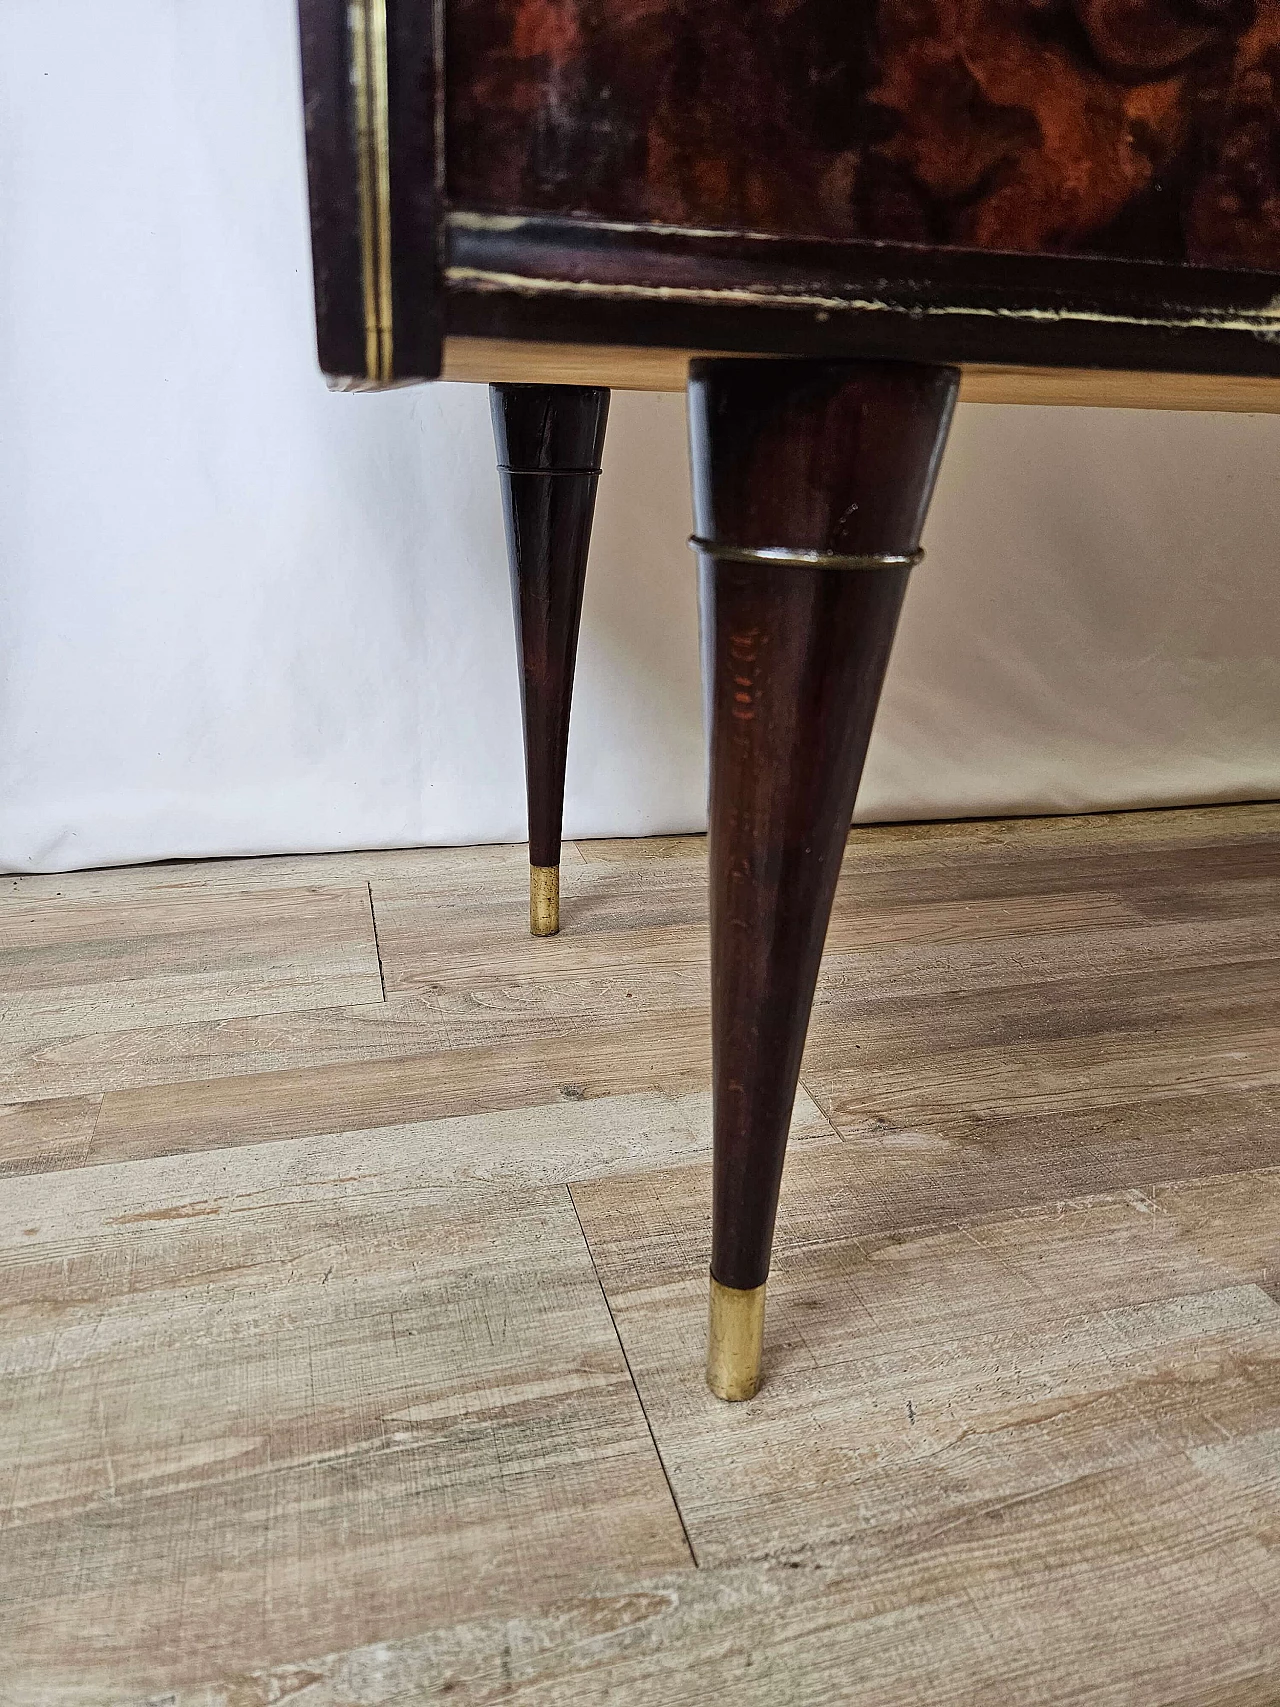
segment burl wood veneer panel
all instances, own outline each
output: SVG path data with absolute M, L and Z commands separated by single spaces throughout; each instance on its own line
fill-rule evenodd
M 754 0 L 514 0 L 456 0 L 447 13 L 447 152 L 449 193 L 454 205 L 758 230 L 790 236 L 882 239 L 1009 251 L 1076 253 L 1266 269 L 1280 268 L 1280 0 Z

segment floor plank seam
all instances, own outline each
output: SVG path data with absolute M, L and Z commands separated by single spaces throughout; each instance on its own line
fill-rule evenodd
M 741 1707 L 997 1700 L 1002 1707 L 1280 1705 L 1277 1442 L 1280 1414 L 1280 1087 L 1254 1078 L 1280 1057 L 1280 808 L 1266 806 L 1263 852 L 1238 853 L 1252 818 L 1155 811 L 1150 827 L 1085 817 L 983 841 L 966 825 L 861 830 L 863 863 L 848 855 L 787 1145 L 763 1393 L 753 1406 L 718 1404 L 701 1380 L 712 1121 L 707 1021 L 705 843 L 666 838 L 565 843 L 565 892 L 583 912 L 550 957 L 527 939 L 527 849 L 414 850 L 233 865 L 185 866 L 0 884 L 0 931 L 31 970 L 10 994 L 0 1118 L 0 1589 L 0 1705 L 198 1707 L 303 1693 L 322 1707 L 432 1700 L 700 1707 L 728 1691 Z M 637 1428 L 581 1263 L 586 1254 L 643 1423 Z M 396 961 L 396 1003 L 385 981 L 373 872 Z M 1041 941 L 1023 927 L 1041 894 L 1062 931 Z M 1136 933 L 1105 910 L 1117 894 L 1151 910 Z M 381 996 L 368 994 L 368 941 L 376 945 Z M 354 916 L 365 883 L 371 935 Z
M 91 1162 L 93 1155 L 97 1132 L 108 1093 L 105 1089 L 98 1096 L 98 1103 L 80 1165 L 80 1167 L 87 1167 Z
M 843 1145 L 846 1141 L 844 1135 L 833 1120 L 828 1109 L 806 1082 L 802 1074 L 797 1083 L 798 1091 L 807 1096 L 814 1106 L 826 1127 L 829 1135 Z
M 573 1196 L 572 1185 L 566 1182 L 566 1189 L 600 1293 L 611 1323 L 634 1392 L 661 1470 L 694 1567 L 701 1568 L 689 1531 L 638 1385 L 608 1297 L 602 1281 Z
M 387 998 L 383 960 L 381 952 L 376 913 L 372 892 L 371 880 L 366 880 L 366 886 L 368 894 L 371 920 L 383 1002 L 385 1005 Z

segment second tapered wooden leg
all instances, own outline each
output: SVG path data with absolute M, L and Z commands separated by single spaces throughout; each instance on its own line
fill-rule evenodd
M 602 388 L 530 385 L 492 385 L 490 394 L 504 506 L 522 689 L 530 859 L 530 929 L 535 936 L 552 935 L 559 929 L 559 877 L 564 789 L 573 680 L 588 551 L 610 394 Z
M 825 934 L 870 733 L 900 609 L 953 407 L 958 377 L 953 369 L 882 363 L 725 361 L 694 362 L 690 386 L 690 421 L 712 718 L 710 821 L 714 1170 L 708 1382 L 722 1399 L 749 1399 L 760 1380 L 765 1293 L 786 1141 Z

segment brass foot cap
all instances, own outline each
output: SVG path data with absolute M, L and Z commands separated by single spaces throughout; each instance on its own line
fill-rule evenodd
M 549 936 L 559 932 L 559 866 L 535 866 L 530 866 L 530 929 L 533 936 Z
M 765 1303 L 765 1285 L 743 1290 L 723 1286 L 712 1277 L 710 1281 L 709 1324 L 706 1376 L 709 1389 L 719 1398 L 726 1401 L 751 1400 L 760 1386 Z

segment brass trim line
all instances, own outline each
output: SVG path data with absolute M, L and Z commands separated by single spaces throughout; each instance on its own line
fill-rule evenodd
M 498 463 L 497 467 L 499 472 L 520 475 L 536 475 L 550 478 L 599 476 L 602 472 L 602 465 L 595 465 L 571 468 L 523 468 L 512 465 Z
M 708 1338 L 706 1372 L 707 1385 L 716 1397 L 729 1402 L 750 1400 L 758 1390 L 761 1378 L 766 1285 L 744 1290 L 724 1286 L 712 1276 L 710 1280 Z
M 550 936 L 558 933 L 560 927 L 559 912 L 559 866 L 542 866 L 530 865 L 530 931 L 533 936 Z
M 386 0 L 350 0 L 348 11 L 356 144 L 365 337 L 366 378 L 376 382 L 390 382 L 393 377 L 393 330 L 391 260 L 390 165 Z
M 779 547 L 750 547 L 719 543 L 693 535 L 688 542 L 692 548 L 715 559 L 776 566 L 846 570 L 874 570 L 896 568 L 912 568 L 923 559 L 924 553 L 921 548 L 908 553 L 872 553 L 850 554 Z

